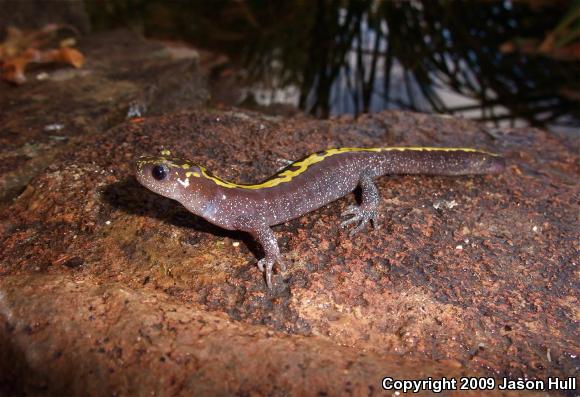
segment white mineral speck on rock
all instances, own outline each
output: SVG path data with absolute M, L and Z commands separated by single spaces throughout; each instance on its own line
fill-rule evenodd
M 52 123 L 54 124 L 49 124 L 44 127 L 44 131 L 58 131 L 63 129 L 64 127 L 64 125 L 60 123 Z

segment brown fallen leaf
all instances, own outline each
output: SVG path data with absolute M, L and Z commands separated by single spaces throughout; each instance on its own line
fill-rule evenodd
M 78 50 L 70 47 L 75 44 L 74 38 L 63 39 L 60 43 L 60 47 L 51 49 L 47 48 L 57 32 L 62 29 L 70 29 L 77 33 L 73 27 L 50 24 L 37 31 L 26 32 L 14 27 L 7 28 L 7 39 L 2 43 L 0 43 L 0 78 L 6 81 L 17 84 L 22 84 L 26 81 L 25 68 L 31 63 L 36 63 L 40 64 L 49 63 L 62 63 L 70 65 L 76 68 L 80 68 L 84 63 L 84 55 Z
M 45 63 L 58 62 L 68 64 L 76 68 L 80 68 L 84 63 L 84 57 L 81 52 L 73 48 L 63 47 L 58 49 L 48 50 L 40 53 L 40 58 L 36 63 Z
M 0 64 L 1 68 L 1 78 L 6 81 L 18 84 L 23 84 L 26 80 L 24 72 L 26 65 L 35 60 L 39 57 L 38 50 L 30 49 L 17 56 L 12 57 L 5 60 Z

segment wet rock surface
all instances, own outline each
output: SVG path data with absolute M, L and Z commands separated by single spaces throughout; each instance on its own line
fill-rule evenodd
M 46 108 L 46 101 L 27 110 L 28 97 L 0 101 L 21 101 L 10 117 L 4 113 L 1 181 L 21 171 L 26 176 L 16 185 L 1 184 L 6 199 L 0 213 L 0 390 L 8 394 L 136 394 L 151 390 L 161 394 L 353 395 L 379 395 L 382 376 L 406 378 L 476 375 L 540 378 L 576 376 L 578 363 L 578 288 L 577 265 L 578 164 L 574 145 L 535 129 L 490 129 L 469 121 L 403 112 L 385 112 L 357 118 L 344 117 L 323 121 L 300 117 L 289 119 L 234 109 L 200 109 L 201 101 L 177 113 L 168 112 L 173 106 L 145 100 L 159 116 L 124 121 L 128 103 L 147 94 L 137 83 L 127 83 L 127 90 L 112 96 L 117 99 L 94 114 L 79 108 L 80 121 L 62 141 L 43 132 L 47 114 L 28 120 L 22 112 Z M 382 228 L 366 230 L 353 238 L 338 227 L 340 212 L 356 200 L 352 194 L 310 214 L 274 228 L 289 270 L 275 275 L 273 291 L 269 291 L 255 264 L 261 250 L 247 234 L 224 231 L 190 214 L 177 203 L 147 191 L 132 178 L 132 162 L 136 157 L 165 149 L 203 165 L 224 178 L 244 182 L 260 181 L 291 161 L 331 146 L 473 146 L 501 153 L 509 161 L 505 173 L 496 176 L 456 177 L 397 176 L 380 178 Z M 102 74 L 124 81 L 138 81 L 130 67 L 114 66 Z M 63 94 L 58 122 L 77 99 Z M 53 85 L 24 88 L 46 93 Z M 46 145 L 51 149 L 26 152 L 26 148 Z M 203 91 L 192 89 L 193 97 L 203 98 Z M 82 88 L 84 76 L 74 85 Z
M 461 369 L 451 363 L 435 363 L 416 357 L 403 360 L 392 354 L 375 354 L 340 346 L 325 338 L 295 336 L 273 331 L 265 327 L 232 322 L 225 315 L 209 312 L 199 305 L 178 303 L 162 292 L 130 289 L 119 283 L 111 283 L 90 277 L 79 277 L 67 275 L 46 275 L 42 276 L 11 276 L 5 279 L 0 302 L 3 315 L 0 319 L 4 331 L 0 339 L 0 345 L 12 360 L 0 363 L 3 376 L 21 377 L 26 374 L 27 382 L 15 383 L 11 392 L 15 394 L 94 395 L 119 395 L 138 394 L 161 395 L 342 395 L 375 395 L 379 393 L 377 381 L 386 373 L 401 378 L 411 372 L 419 376 L 459 376 Z M 22 294 L 31 298 L 23 302 Z
M 171 48 L 155 42 L 147 41 L 127 31 L 115 31 L 79 38 L 79 48 L 88 60 L 82 69 L 67 68 L 61 65 L 32 67 L 27 70 L 28 82 L 23 87 L 14 87 L 2 82 L 2 93 L 0 97 L 0 123 L 2 130 L 0 137 L 0 206 L 4 204 L 23 191 L 30 180 L 64 152 L 69 151 L 76 140 L 82 140 L 86 136 L 107 130 L 128 118 L 198 107 L 208 99 L 209 95 L 205 87 L 205 81 L 198 67 L 198 57 L 195 51 L 177 53 Z

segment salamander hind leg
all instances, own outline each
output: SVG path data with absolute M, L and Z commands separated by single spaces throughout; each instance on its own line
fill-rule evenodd
M 360 231 L 371 221 L 373 226 L 377 228 L 379 227 L 378 218 L 378 209 L 380 198 L 378 190 L 370 176 L 366 175 L 362 175 L 359 184 L 362 190 L 362 201 L 360 206 L 354 205 L 348 207 L 340 216 L 345 217 L 349 216 L 351 217 L 341 223 L 341 227 L 346 227 L 353 224 L 357 225 L 350 231 L 349 235 L 352 236 Z
M 270 227 L 264 223 L 253 227 L 248 227 L 247 231 L 253 235 L 255 239 L 259 242 L 263 249 L 265 257 L 259 260 L 257 265 L 261 272 L 265 272 L 266 282 L 269 289 L 272 289 L 272 274 L 274 265 L 277 264 L 282 272 L 286 271 L 286 266 L 280 254 L 278 243 Z

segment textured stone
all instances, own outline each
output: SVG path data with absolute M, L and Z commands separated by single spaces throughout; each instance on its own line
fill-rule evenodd
M 407 378 L 474 375 L 540 378 L 576 376 L 578 363 L 578 289 L 577 264 L 578 164 L 574 144 L 535 129 L 492 129 L 464 120 L 399 112 L 321 120 L 273 117 L 241 110 L 182 109 L 178 114 L 160 110 L 162 116 L 126 121 L 121 116 L 109 125 L 97 117 L 93 129 L 86 123 L 30 173 L 20 184 L 22 192 L 0 209 L 0 394 L 61 395 L 145 394 L 176 395 L 383 395 L 379 385 L 383 376 Z M 383 227 L 351 237 L 339 228 L 339 213 L 356 199 L 352 194 L 303 217 L 274 228 L 289 270 L 274 276 L 274 290 L 268 291 L 255 263 L 261 252 L 248 235 L 219 229 L 192 215 L 175 203 L 147 191 L 134 180 L 131 164 L 136 157 L 165 149 L 204 165 L 220 176 L 242 182 L 260 181 L 293 160 L 328 147 L 390 145 L 469 146 L 500 152 L 509 160 L 506 172 L 497 176 L 457 177 L 395 176 L 378 179 Z M 3 170 L 22 167 L 21 149 L 50 142 L 35 129 L 47 123 L 46 115 L 35 120 L 30 134 L 3 148 Z M 11 120 L 17 131 L 25 131 L 26 121 Z M 118 67 L 118 76 L 131 76 L 130 68 Z

